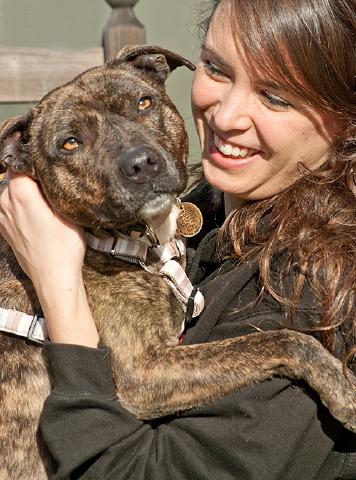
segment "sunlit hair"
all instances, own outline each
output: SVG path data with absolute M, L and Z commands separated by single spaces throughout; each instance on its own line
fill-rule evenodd
M 325 346 L 332 352 L 336 350 L 336 330 L 341 331 L 344 342 L 345 363 L 351 363 L 355 356 L 356 306 L 356 158 L 355 45 L 356 17 L 354 0 L 216 0 L 204 3 L 208 7 L 200 25 L 205 36 L 214 12 L 219 6 L 219 15 L 231 24 L 233 35 L 240 43 L 248 60 L 266 75 L 282 84 L 284 88 L 299 96 L 311 107 L 331 113 L 340 127 L 341 132 L 331 149 L 329 158 L 318 170 L 311 172 L 302 163 L 299 167 L 300 178 L 289 188 L 269 199 L 249 203 L 229 216 L 220 232 L 219 249 L 223 258 L 236 257 L 245 262 L 258 257 L 263 288 L 284 304 L 289 305 L 290 319 L 292 324 L 303 287 L 307 282 L 314 291 L 320 304 L 322 315 L 314 329 Z M 278 280 L 272 272 L 272 260 L 276 253 L 286 259 Z M 294 279 L 292 291 L 287 292 L 283 287 L 283 278 L 292 272 Z

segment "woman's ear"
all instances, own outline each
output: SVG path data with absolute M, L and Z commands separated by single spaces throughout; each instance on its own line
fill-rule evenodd
M 32 159 L 27 147 L 28 132 L 31 116 L 29 115 L 22 115 L 9 118 L 0 125 L 0 173 L 5 172 L 9 168 L 13 170 L 31 175 L 34 175 Z

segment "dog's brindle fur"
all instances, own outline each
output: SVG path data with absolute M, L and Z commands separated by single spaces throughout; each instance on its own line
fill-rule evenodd
M 157 47 L 139 46 L 123 48 L 116 60 L 83 73 L 67 84 L 49 93 L 28 115 L 11 119 L 3 124 L 0 133 L 0 161 L 3 166 L 28 173 L 38 180 L 46 197 L 54 209 L 70 220 L 101 236 L 126 228 L 128 224 L 139 222 L 151 223 L 163 204 L 168 213 L 175 197 L 186 187 L 187 141 L 183 121 L 165 92 L 164 83 L 171 70 L 181 65 L 194 69 L 191 63 L 177 55 Z M 147 419 L 163 416 L 218 398 L 252 382 L 264 380 L 275 374 L 305 379 L 318 393 L 335 417 L 351 429 L 355 429 L 356 400 L 354 377 L 349 384 L 342 372 L 341 363 L 329 354 L 312 337 L 289 331 L 262 332 L 243 337 L 200 345 L 170 346 L 173 338 L 178 342 L 183 313 L 174 296 L 164 281 L 140 268 L 88 249 L 84 267 L 84 278 L 90 304 L 102 342 L 112 347 L 114 372 L 120 402 L 136 416 Z M 0 459 L 0 479 L 38 480 L 47 477 L 38 455 L 43 451 L 35 433 L 43 403 L 50 390 L 50 380 L 39 346 L 3 332 L 0 336 Z M 22 272 L 9 248 L 2 242 L 0 265 L 0 306 L 33 314 L 40 309 L 32 284 Z M 79 140 L 79 148 L 68 152 L 62 148 L 69 136 Z M 151 97 L 152 105 L 143 110 L 138 109 L 141 97 Z

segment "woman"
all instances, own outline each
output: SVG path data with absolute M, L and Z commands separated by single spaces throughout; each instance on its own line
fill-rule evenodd
M 185 343 L 198 343 L 250 333 L 256 327 L 266 330 L 282 324 L 313 332 L 327 348 L 352 366 L 355 328 L 355 126 L 355 14 L 353 0 L 215 0 L 205 23 L 206 30 L 192 90 L 192 105 L 202 149 L 202 166 L 208 183 L 224 194 L 224 209 L 228 217 L 218 234 L 217 258 L 215 227 L 220 226 L 221 207 L 213 202 L 210 188 L 203 185 L 190 196 L 206 210 L 205 236 L 190 263 L 190 273 L 201 285 L 210 308 L 186 334 Z M 86 298 L 81 272 L 85 247 L 82 232 L 53 213 L 30 178 L 12 174 L 8 188 L 1 198 L 1 229 L 36 288 L 48 323 L 52 342 L 44 347 L 54 376 L 54 389 L 44 408 L 41 431 L 53 459 L 53 478 L 138 479 L 319 479 L 353 478 L 352 454 L 345 453 L 354 442 L 305 387 L 277 378 L 245 389 L 209 405 L 152 423 L 137 420 L 116 402 L 108 349 L 98 346 L 98 336 Z M 66 251 L 58 263 L 57 251 Z M 219 302 L 211 302 L 220 291 Z M 41 239 L 35 233 L 41 228 Z

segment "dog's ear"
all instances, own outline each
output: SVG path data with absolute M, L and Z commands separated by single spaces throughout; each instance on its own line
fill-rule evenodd
M 22 115 L 13 117 L 3 122 L 0 126 L 0 173 L 5 172 L 7 168 L 20 172 L 32 175 L 34 174 L 30 155 L 27 149 L 28 133 L 29 124 L 31 119 L 30 115 Z
M 191 62 L 183 57 L 175 53 L 157 46 L 147 45 L 129 45 L 120 50 L 116 58 L 119 62 L 131 62 L 135 67 L 151 71 L 163 84 L 173 70 L 181 66 L 185 66 L 194 72 L 196 66 Z

